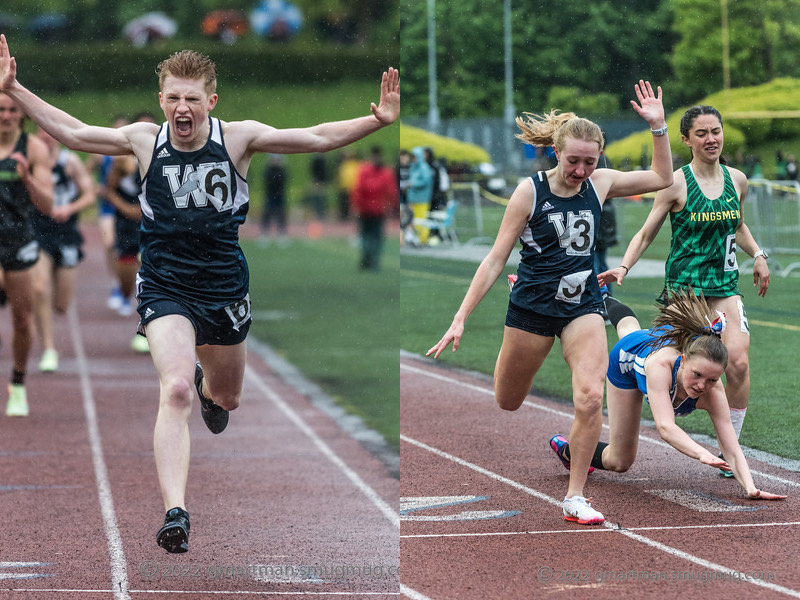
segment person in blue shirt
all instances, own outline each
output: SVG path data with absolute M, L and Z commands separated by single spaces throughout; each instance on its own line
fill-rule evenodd
M 776 500 L 787 498 L 757 489 L 733 427 L 721 377 L 727 364 L 728 352 L 721 338 L 725 325 L 725 315 L 717 311 L 715 318 L 703 295 L 696 296 L 692 290 L 672 291 L 669 306 L 659 306 L 660 313 L 650 329 L 642 329 L 632 310 L 610 295 L 605 297 L 606 310 L 620 338 L 609 354 L 607 377 L 607 402 L 609 425 L 609 443 L 598 442 L 591 464 L 594 469 L 625 472 L 633 465 L 637 452 L 643 398 L 649 403 L 659 436 L 681 453 L 712 467 L 731 471 L 750 499 Z M 685 416 L 698 409 L 707 411 L 713 423 L 724 458 L 720 458 L 693 440 L 676 422 L 676 417 Z M 569 443 L 558 434 L 551 439 L 551 447 L 565 466 L 569 469 Z

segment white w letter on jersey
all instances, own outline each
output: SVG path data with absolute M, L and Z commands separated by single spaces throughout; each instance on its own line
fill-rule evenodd
M 566 254 L 572 256 L 584 256 L 589 255 L 594 245 L 594 217 L 591 210 L 582 210 L 578 213 L 566 212 L 567 220 L 566 227 L 563 221 L 564 213 L 548 213 L 548 219 L 554 226 L 559 239 L 560 246 L 566 250 Z
M 196 207 L 205 207 L 209 201 L 219 212 L 233 209 L 233 198 L 231 192 L 231 180 L 229 162 L 217 162 L 215 163 L 201 163 L 195 168 L 192 164 L 186 165 L 182 180 L 180 178 L 180 165 L 167 165 L 163 167 L 163 175 L 167 178 L 176 208 L 187 208 L 190 195 Z

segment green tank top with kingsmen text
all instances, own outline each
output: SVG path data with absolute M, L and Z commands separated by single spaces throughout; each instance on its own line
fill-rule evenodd
M 728 169 L 723 164 L 724 186 L 722 195 L 716 199 L 708 199 L 700 189 L 689 164 L 682 168 L 686 180 L 687 192 L 686 204 L 680 212 L 670 212 L 672 234 L 670 253 L 666 263 L 666 279 L 665 284 L 668 289 L 676 289 L 691 286 L 698 295 L 701 291 L 707 296 L 724 297 L 742 294 L 738 288 L 739 273 L 736 255 L 735 233 L 741 220 L 741 205 Z

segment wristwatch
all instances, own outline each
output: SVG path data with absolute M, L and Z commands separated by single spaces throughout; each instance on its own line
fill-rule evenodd
M 766 261 L 769 258 L 768 253 L 763 249 L 762 249 L 758 251 L 753 255 L 754 260 L 761 256 L 763 256 Z

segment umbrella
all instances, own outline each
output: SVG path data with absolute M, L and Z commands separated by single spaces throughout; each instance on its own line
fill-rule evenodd
M 129 39 L 136 47 L 142 47 L 151 42 L 161 39 L 172 37 L 177 31 L 177 26 L 175 21 L 163 13 L 159 12 L 149 12 L 127 23 L 123 29 L 123 35 Z
M 253 30 L 260 35 L 276 39 L 287 39 L 295 34 L 301 29 L 303 18 L 298 7 L 285 0 L 262 0 L 251 13 L 250 22 Z

